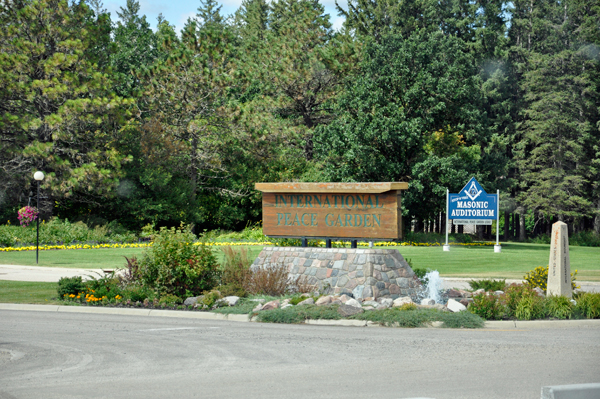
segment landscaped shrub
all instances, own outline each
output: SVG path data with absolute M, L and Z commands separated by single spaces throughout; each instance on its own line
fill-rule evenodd
M 571 318 L 574 306 L 570 299 L 564 296 L 548 296 L 545 301 L 546 313 L 549 317 L 559 319 L 566 319 Z
M 212 291 L 207 291 L 203 292 L 203 296 L 199 302 L 200 303 L 210 309 L 216 304 L 218 300 L 222 298 L 222 297 L 221 293 L 217 290 L 210 290 Z
M 468 310 L 472 313 L 477 315 L 487 320 L 497 320 L 501 319 L 505 316 L 506 310 L 501 297 L 493 294 L 483 293 L 473 297 L 473 302 L 468 306 Z
M 305 305 L 301 306 L 295 306 L 282 309 L 275 309 L 258 312 L 257 317 L 259 322 L 283 323 L 292 324 L 301 323 L 308 319 L 320 319 L 337 320 L 342 318 L 337 311 L 338 307 L 336 306 L 326 306 Z
M 504 299 L 506 314 L 507 317 L 515 317 L 515 312 L 519 303 L 523 297 L 539 296 L 538 295 L 531 286 L 526 284 L 511 284 L 505 289 Z
M 133 242 L 138 239 L 134 234 L 126 230 L 116 222 L 112 222 L 108 224 L 91 228 L 82 222 L 71 223 L 69 220 L 61 220 L 57 218 L 53 218 L 47 222 L 41 220 L 39 234 L 39 241 L 40 245 L 83 243 L 114 243 Z M 14 226 L 8 225 L 2 225 L 0 228 L 0 245 L 5 246 L 19 246 L 35 244 L 37 239 L 37 230 L 35 225 L 27 227 Z
M 532 320 L 544 318 L 545 314 L 544 299 L 536 295 L 534 296 L 525 296 L 521 298 L 516 307 L 515 311 L 515 315 L 517 319 L 522 320 Z
M 441 320 L 443 323 L 443 327 L 448 328 L 480 328 L 484 327 L 485 320 L 479 316 L 469 312 L 464 311 L 460 312 L 447 312 L 441 313 Z
M 155 290 L 162 296 L 170 294 L 185 297 L 193 296 L 215 287 L 218 283 L 219 273 L 217 260 L 210 247 L 203 244 L 194 245 L 195 237 L 188 229 L 183 227 L 169 229 L 163 228 L 155 236 L 154 244 L 144 252 L 140 265 L 141 278 L 144 285 Z
M 170 294 L 166 294 L 168 295 L 161 296 L 158 302 L 159 305 L 164 306 L 172 306 L 183 303 L 183 300 L 179 297 L 175 295 Z
M 476 290 L 483 289 L 487 292 L 488 291 L 504 291 L 506 288 L 506 284 L 505 280 L 500 280 L 487 279 L 483 280 L 478 280 L 480 281 L 472 280 L 468 282 L 472 290 Z
M 433 321 L 442 321 L 444 315 L 439 311 L 435 309 L 422 309 L 402 310 L 398 308 L 394 308 L 390 309 L 369 311 L 352 316 L 353 319 L 366 320 L 378 323 L 385 326 L 390 326 L 413 328 L 423 327 L 427 324 Z
M 284 294 L 288 285 L 288 273 L 287 268 L 283 265 L 274 266 L 262 267 L 252 272 L 252 276 L 247 287 L 248 292 L 255 295 L 261 294 L 275 296 L 280 296 Z
M 595 319 L 600 318 L 600 293 L 585 292 L 575 296 L 576 304 L 574 311 L 579 316 L 590 319 Z
M 120 283 L 119 279 L 112 273 L 106 275 L 102 275 L 97 272 L 97 276 L 88 276 L 91 278 L 85 283 L 88 291 L 93 293 L 95 297 L 100 298 L 105 297 L 109 298 L 113 298 L 118 295 L 122 296 L 121 290 Z
M 135 255 L 130 258 L 123 256 L 126 260 L 126 266 L 124 270 L 121 270 L 118 276 L 123 286 L 127 286 L 132 284 L 141 283 L 142 278 L 142 274 L 140 269 L 140 265 Z
M 57 288 L 58 298 L 63 299 L 65 295 L 76 295 L 82 292 L 86 292 L 86 286 L 83 281 L 81 276 L 77 276 L 73 277 L 63 277 L 59 279 Z
M 220 290 L 225 296 L 232 295 L 243 297 L 247 295 L 246 287 L 249 285 L 252 275 L 250 268 L 252 261 L 250 260 L 247 248 L 243 247 L 235 249 L 230 246 L 226 246 L 220 249 L 224 252 L 224 261 L 222 266 L 221 285 Z
M 153 300 L 155 296 L 153 291 L 141 285 L 130 284 L 121 290 L 121 294 L 125 300 L 129 300 L 133 302 L 142 302 L 146 299 Z
M 547 289 L 547 285 L 549 265 L 545 267 L 539 266 L 534 269 L 527 272 L 525 276 L 523 277 L 527 284 L 534 288 L 538 287 L 542 289 L 546 293 Z M 575 272 L 571 272 L 571 285 L 573 290 L 580 288 L 576 283 L 577 270 L 573 271 Z

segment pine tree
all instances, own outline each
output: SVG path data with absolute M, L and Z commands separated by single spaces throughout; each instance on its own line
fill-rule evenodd
M 71 201 L 93 203 L 98 196 L 110 196 L 121 173 L 121 164 L 127 160 L 114 145 L 124 121 L 130 102 L 117 96 L 111 91 L 112 83 L 107 73 L 98 66 L 99 54 L 98 50 L 107 40 L 105 26 L 97 23 L 84 3 L 68 5 L 66 1 L 42 0 L 37 2 L 5 1 L 0 4 L 0 74 L 0 178 L 8 191 L 16 194 L 30 186 L 32 173 L 37 169 L 45 171 L 47 177 L 42 184 L 47 204 L 67 198 Z
M 139 15 L 140 6 L 138 0 L 127 0 L 126 7 L 121 7 L 117 14 L 120 18 L 114 31 L 114 43 L 116 48 L 111 60 L 111 65 L 115 73 L 116 90 L 119 95 L 127 97 L 136 96 L 141 93 L 140 82 L 136 77 L 136 73 L 151 65 L 160 54 L 157 45 L 157 39 L 145 17 Z

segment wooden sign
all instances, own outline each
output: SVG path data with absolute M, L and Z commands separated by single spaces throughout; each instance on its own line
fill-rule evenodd
M 397 183 L 256 183 L 255 188 L 263 193 L 263 233 L 268 236 L 279 237 L 342 238 L 361 239 L 402 239 L 401 198 L 400 191 L 409 188 L 407 183 L 395 182 Z

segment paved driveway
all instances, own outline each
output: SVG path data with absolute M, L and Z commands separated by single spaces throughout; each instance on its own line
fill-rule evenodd
M 0 398 L 278 398 L 453 398 L 539 398 L 541 386 L 597 382 L 600 368 L 600 329 L 588 327 L 524 330 L 461 330 L 329 327 L 302 325 L 285 325 L 95 314 L 82 314 L 0 310 Z

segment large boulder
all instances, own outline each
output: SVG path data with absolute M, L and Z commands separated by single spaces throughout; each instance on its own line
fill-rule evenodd
M 458 312 L 463 311 L 467 309 L 468 308 L 459 302 L 453 299 L 449 299 L 448 302 L 447 307 L 450 311 L 454 312 Z
M 338 313 L 343 317 L 347 317 L 352 316 L 356 314 L 362 313 L 365 311 L 361 307 L 357 307 L 344 304 L 343 304 L 338 307 Z

